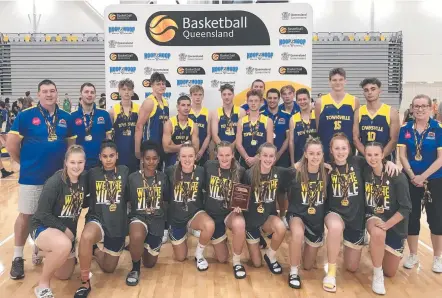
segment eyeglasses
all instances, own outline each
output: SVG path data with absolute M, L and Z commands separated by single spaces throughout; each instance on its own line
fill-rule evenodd
M 424 110 L 430 107 L 430 105 L 415 105 L 414 104 L 413 109 L 418 110 L 422 109 L 423 110 Z

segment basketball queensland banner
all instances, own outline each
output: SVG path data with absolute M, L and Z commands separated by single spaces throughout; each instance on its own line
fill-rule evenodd
M 115 82 L 128 77 L 134 81 L 136 97 L 141 103 L 151 92 L 150 75 L 155 72 L 163 73 L 167 79 L 167 88 L 165 96 L 170 102 L 173 114 L 175 100 L 181 95 L 189 93 L 189 88 L 195 84 L 201 84 L 205 90 L 205 104 L 210 110 L 221 105 L 219 89 L 222 84 L 232 84 L 235 89 L 235 105 L 241 105 L 245 100 L 245 95 L 254 79 L 262 79 L 266 84 L 266 90 L 290 84 L 297 89 L 302 87 L 311 88 L 312 56 L 312 9 L 308 4 L 290 3 L 276 4 L 204 5 L 116 5 L 106 7 L 105 30 L 105 44 L 107 107 L 112 107 L 119 99 Z

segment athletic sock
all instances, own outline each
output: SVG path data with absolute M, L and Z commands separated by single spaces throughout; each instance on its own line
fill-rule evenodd
M 133 268 L 132 266 L 132 271 L 135 271 L 140 272 L 140 260 L 135 262 L 133 261 L 132 260 Z
M 240 265 L 241 265 L 240 259 L 240 255 L 238 255 L 234 253 L 233 254 L 232 260 L 233 266 Z
M 18 257 L 23 258 L 24 254 L 23 255 L 24 247 L 25 246 L 14 246 L 14 249 L 13 260 Z
M 375 276 L 383 276 L 383 271 L 382 266 L 380 267 L 374 267 L 373 270 Z
M 270 246 L 267 250 L 266 254 L 268 257 L 271 263 L 275 263 L 277 261 L 276 258 L 276 251 L 274 251 Z
M 298 267 L 296 264 L 295 266 L 291 266 L 290 275 L 298 275 Z
M 334 264 L 328 263 L 328 269 L 327 276 L 336 277 L 336 264 Z
M 198 242 L 198 244 L 196 248 L 195 255 L 196 258 L 199 259 L 203 258 L 203 254 L 205 247 L 206 246 L 202 245 Z

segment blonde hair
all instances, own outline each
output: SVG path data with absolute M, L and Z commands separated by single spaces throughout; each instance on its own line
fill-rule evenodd
M 64 163 L 62 173 L 62 179 L 64 183 L 68 183 L 67 182 L 68 177 L 66 164 L 69 158 L 72 154 L 79 153 L 83 154 L 84 157 L 86 157 L 85 152 L 82 146 L 74 144 L 69 147 L 66 152 L 65 155 Z
M 194 85 L 190 87 L 189 93 L 190 95 L 197 92 L 202 92 L 203 96 L 204 94 L 204 88 L 200 85 Z
M 280 91 L 281 94 L 286 91 L 293 91 L 291 92 L 295 93 L 295 88 L 291 85 L 286 85 L 282 87 Z
M 296 180 L 299 181 L 304 184 L 308 184 L 309 182 L 308 164 L 308 160 L 305 156 L 305 154 L 303 154 L 301 159 L 300 162 L 300 167 L 299 171 L 296 172 Z M 326 170 L 324 166 L 324 158 L 322 158 L 319 168 L 320 178 L 322 180 L 323 184 L 323 190 L 322 188 L 323 197 L 326 198 L 327 186 L 327 175 Z M 310 145 L 320 145 L 322 150 L 323 150 L 323 148 L 322 143 L 319 138 L 314 138 L 310 136 L 309 136 L 304 147 L 304 153 L 306 153 Z
M 220 148 L 230 148 L 232 152 L 232 159 L 230 167 L 230 171 L 232 175 L 232 181 L 235 182 L 239 182 L 240 179 L 238 171 L 238 164 L 234 156 L 235 152 L 234 149 L 233 144 L 227 141 L 222 141 L 216 146 L 215 150 L 216 154 L 217 154 Z
M 335 133 L 330 141 L 330 145 L 329 146 L 331 151 L 334 141 L 337 140 L 341 140 L 346 141 L 347 145 L 348 145 L 349 151 L 351 151 L 351 147 L 350 142 L 347 136 L 342 132 L 337 132 L 339 133 Z M 331 152 L 329 152 L 331 160 L 334 162 L 334 158 Z M 349 152 L 349 156 L 351 153 L 352 152 Z
M 430 97 L 427 95 L 423 94 L 419 94 L 417 95 L 412 99 L 412 103 L 411 104 L 413 105 L 415 100 L 418 99 L 419 99 L 423 98 L 428 100 L 428 104 L 431 106 L 432 105 L 432 101 Z
M 252 176 L 251 179 L 252 185 L 252 189 L 256 189 L 260 187 L 261 179 L 261 160 L 258 160 L 251 168 L 251 172 Z M 274 150 L 276 155 L 277 150 L 276 146 L 275 146 L 271 143 L 267 142 L 263 144 L 258 148 L 257 155 L 260 155 L 263 149 L 265 148 L 269 148 Z M 272 168 L 270 172 L 271 173 L 273 169 L 273 165 Z

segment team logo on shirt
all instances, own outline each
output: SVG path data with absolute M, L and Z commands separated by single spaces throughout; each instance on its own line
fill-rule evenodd
M 32 120 L 32 124 L 36 126 L 40 125 L 41 124 L 41 120 L 37 117 L 34 117 Z
M 66 128 L 67 126 L 66 120 L 64 119 L 60 119 L 59 123 L 58 124 L 59 128 L 60 127 Z
M 110 200 L 108 200 L 109 195 L 108 194 L 108 190 L 106 186 L 106 181 L 96 181 L 95 185 L 96 189 L 97 204 L 105 204 L 109 205 L 110 204 Z M 121 199 L 122 180 L 115 180 L 113 181 L 109 181 L 111 190 L 115 189 L 116 193 L 115 198 L 115 203 L 119 204 Z
M 429 139 L 434 140 L 435 138 L 435 133 L 433 132 L 429 132 L 426 139 Z
M 105 122 L 104 117 L 98 117 L 97 120 L 97 124 L 104 124 Z
M 375 201 L 375 194 L 376 196 L 375 188 L 372 182 L 365 182 L 365 194 L 367 206 L 374 208 L 378 208 L 378 207 Z M 385 210 L 390 210 L 390 193 L 389 182 L 387 179 L 386 184 L 388 185 L 382 185 L 382 191 L 380 195 L 382 197 L 377 199 L 383 200 L 383 205 L 382 205 Z
M 310 197 L 312 201 L 315 200 L 315 202 L 314 206 L 316 206 L 324 204 L 323 187 L 323 181 L 311 181 L 308 183 L 301 183 L 301 193 L 302 205 L 310 205 L 309 203 L 309 199 Z M 316 190 L 317 185 L 315 184 L 319 182 L 319 189 Z
M 78 118 L 76 119 L 75 120 L 75 124 L 78 126 L 82 125 L 83 123 L 82 119 Z
M 255 199 L 255 203 L 259 204 L 260 203 L 271 203 L 275 201 L 278 184 L 279 179 L 277 175 L 275 173 L 274 178 L 266 181 L 261 181 L 260 185 L 260 189 L 255 189 L 254 192 Z
M 72 198 L 72 195 L 66 195 L 65 197 L 65 201 L 63 205 L 61 213 L 59 217 L 66 218 L 76 218 L 80 215 L 82 203 L 78 204 L 78 202 L 74 202 Z M 80 202 L 83 202 L 84 194 L 83 192 L 80 192 Z
M 341 174 L 342 177 L 343 175 L 343 179 L 347 180 L 349 183 L 348 193 L 348 197 L 358 196 L 359 192 L 359 187 L 357 179 L 356 174 L 353 169 L 353 167 L 351 167 L 349 174 Z M 336 173 L 336 171 L 333 171 L 331 175 L 331 181 L 333 193 L 334 198 L 335 197 L 343 197 L 342 190 L 342 186 L 341 182 Z
M 411 134 L 408 130 L 405 134 L 405 138 L 408 139 L 410 139 L 411 138 Z
M 229 183 L 229 188 L 230 188 L 232 184 L 232 180 L 222 177 L 214 176 L 212 175 L 210 179 L 209 185 L 210 185 L 209 193 L 210 197 L 216 200 L 222 201 L 226 199 L 224 197 L 220 192 L 220 188 L 221 184 L 225 185 L 223 184 Z
M 174 201 L 177 202 L 183 202 L 185 193 L 183 191 L 189 189 L 189 197 L 186 198 L 188 202 L 192 201 L 196 201 L 196 199 L 198 191 L 198 182 L 181 182 L 175 186 L 174 191 Z M 195 178 L 198 179 L 198 178 L 199 177 Z
M 146 210 L 153 209 L 157 210 L 160 209 L 161 205 L 161 181 L 159 181 L 158 186 L 154 187 L 149 186 L 147 187 L 143 187 L 137 188 L 137 210 Z M 153 192 L 154 196 L 153 198 L 147 198 L 146 195 L 147 194 L 151 193 L 149 188 L 153 188 Z

